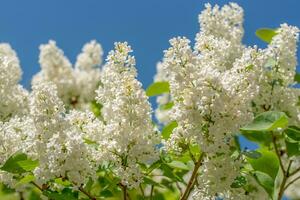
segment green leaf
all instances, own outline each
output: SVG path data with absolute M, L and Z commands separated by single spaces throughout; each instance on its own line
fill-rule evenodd
M 239 137 L 238 135 L 234 135 L 234 141 L 236 149 L 240 152 L 241 151 L 241 147 Z
M 274 179 L 267 174 L 259 171 L 256 171 L 254 175 L 254 176 L 259 184 L 262 186 L 271 197 L 273 196 L 274 186 Z
M 246 138 L 251 141 L 256 142 L 263 145 L 267 146 L 272 142 L 272 138 L 271 134 L 269 134 L 266 132 L 242 132 L 242 135 Z
M 238 178 L 237 176 L 231 185 L 231 188 L 238 188 L 242 187 L 247 184 L 247 179 L 243 176 L 238 176 Z
M 163 128 L 161 133 L 163 138 L 164 139 L 168 139 L 172 133 L 172 132 L 178 125 L 176 121 L 173 121 L 171 122 Z
M 248 159 L 249 162 L 255 171 L 259 171 L 265 173 L 274 179 L 275 179 L 279 169 L 279 162 L 277 157 L 275 153 L 271 151 L 263 149 L 261 149 L 257 151 L 260 153 L 261 153 L 261 157 L 255 159 L 249 158 Z
M 26 154 L 17 152 L 18 153 L 16 153 L 10 157 L 0 169 L 4 171 L 12 173 L 19 174 L 35 169 L 38 165 L 38 161 L 35 161 L 28 158 Z
M 242 154 L 243 154 L 249 158 L 256 159 L 260 158 L 262 155 L 260 152 L 253 150 L 249 151 L 243 151 Z
M 162 163 L 160 167 L 160 168 L 163 172 L 164 176 L 165 176 L 169 178 L 174 182 L 184 182 L 183 177 L 177 175 L 173 172 L 173 168 L 172 168 L 166 164 Z
M 94 141 L 87 138 L 83 138 L 84 142 L 85 143 L 89 145 L 98 145 L 97 142 Z
M 294 141 L 288 138 L 285 139 L 285 140 L 287 155 L 290 157 L 300 155 L 300 143 L 298 141 Z
M 153 180 L 149 177 L 145 176 L 144 179 L 144 184 L 152 185 L 154 186 L 161 187 L 165 187 L 163 185 Z
M 285 128 L 288 124 L 288 118 L 285 113 L 281 112 L 272 111 L 268 111 L 260 114 L 256 116 L 252 123 L 249 124 L 240 129 L 242 133 L 249 133 L 258 132 L 271 131 L 280 128 Z
M 147 168 L 147 173 L 149 173 L 153 171 L 154 169 L 159 168 L 162 163 L 162 160 L 160 159 L 150 165 L 148 169 Z
M 300 128 L 295 126 L 291 126 L 289 127 L 285 130 L 285 134 L 290 138 L 296 141 L 300 141 Z
M 40 195 L 41 194 L 37 194 L 35 191 L 31 191 L 28 197 L 28 200 L 41 200 Z
M 25 176 L 20 180 L 18 181 L 16 185 L 18 186 L 21 185 L 25 184 L 30 183 L 30 182 L 35 180 L 35 177 L 33 175 L 29 174 Z
M 96 117 L 100 117 L 101 115 L 101 110 L 103 106 L 101 105 L 103 104 L 96 103 L 98 102 L 94 100 L 94 102 L 93 100 L 90 104 L 90 108 L 92 112 L 93 112 Z
M 264 41 L 268 43 L 270 43 L 273 37 L 277 34 L 276 31 L 276 30 L 268 28 L 260 28 L 262 29 L 258 29 L 255 34 L 256 34 L 257 37 Z
M 17 162 L 17 164 L 21 167 L 26 171 L 31 171 L 35 169 L 39 164 L 38 160 L 32 160 L 28 159 L 26 160 Z
M 67 180 L 63 180 L 62 178 L 57 178 L 53 181 L 56 183 L 63 186 L 70 186 L 71 184 L 71 182 Z
M 173 168 L 185 170 L 189 170 L 189 167 L 185 164 L 183 162 L 174 160 L 175 161 L 173 161 L 169 163 L 167 163 L 168 165 L 169 166 Z
M 114 196 L 112 192 L 109 190 L 107 189 L 100 192 L 100 194 L 101 197 L 107 197 L 105 198 L 112 197 Z
M 168 103 L 160 106 L 159 109 L 163 110 L 167 110 L 171 109 L 174 105 L 174 102 L 168 102 Z
M 150 97 L 151 96 L 155 96 L 160 95 L 164 93 L 169 93 L 170 89 L 169 87 L 169 83 L 167 82 L 155 82 L 149 86 L 146 90 L 146 95 Z
M 60 193 L 55 191 L 47 190 L 43 191 L 43 195 L 47 196 L 49 199 L 62 200 L 78 200 L 78 192 L 74 192 L 70 189 L 68 188 L 64 188 Z
M 300 73 L 296 73 L 294 79 L 297 83 L 300 83 Z

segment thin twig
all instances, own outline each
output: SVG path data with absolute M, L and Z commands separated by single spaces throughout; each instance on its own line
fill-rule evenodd
M 154 186 L 155 185 L 151 185 L 150 196 L 150 200 L 153 200 Z
M 23 193 L 24 192 L 19 192 L 19 194 L 20 200 L 25 200 Z
M 127 200 L 130 199 L 126 197 L 128 197 L 127 194 L 127 186 L 122 184 L 122 183 L 117 184 L 120 186 L 123 192 L 123 200 Z
M 176 180 L 176 186 L 178 189 L 180 193 L 180 197 L 181 196 L 183 195 L 182 190 L 178 182 Z
M 204 153 L 202 153 L 199 159 L 195 164 L 193 171 L 186 188 L 181 198 L 181 200 L 187 200 L 189 196 L 193 186 L 194 186 L 195 180 L 197 177 L 198 170 L 202 164 L 202 160 L 204 157 Z
M 288 183 L 284 188 L 285 191 L 290 185 L 291 185 L 295 182 L 300 179 L 300 176 L 299 176 L 295 178 Z
M 278 198 L 276 199 L 280 200 L 282 199 L 285 189 L 285 185 L 287 181 L 288 177 L 289 170 L 291 163 L 290 161 L 287 171 L 285 169 L 280 155 L 278 147 L 276 143 L 276 138 L 273 133 L 272 131 L 272 140 L 277 157 L 279 161 L 280 166 L 280 170 L 281 169 L 284 176 L 283 175 L 283 179 L 280 185 L 279 191 L 278 194 Z
M 44 189 L 38 185 L 38 184 L 33 181 L 31 181 L 32 184 L 42 192 L 44 191 Z
M 300 171 L 300 167 L 299 167 L 288 175 L 292 176 L 299 172 Z
M 282 170 L 283 174 L 286 174 L 286 172 L 283 164 L 281 158 L 278 147 L 276 143 L 276 138 L 272 132 L 272 139 L 276 154 L 278 158 L 281 170 Z
M 141 191 L 143 198 L 145 198 L 145 193 L 143 188 L 141 184 L 139 184 L 139 187 Z
M 293 162 L 293 160 L 290 160 L 288 166 L 287 170 L 286 171 L 286 176 L 289 177 L 290 177 L 290 169 Z
M 84 190 L 84 189 L 81 185 L 79 188 L 79 192 L 80 191 L 85 194 L 85 195 L 89 197 L 90 200 L 96 200 L 96 198 L 91 195 L 91 194 Z

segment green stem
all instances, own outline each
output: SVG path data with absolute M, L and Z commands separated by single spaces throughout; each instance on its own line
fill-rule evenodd
M 150 200 L 153 200 L 154 186 L 155 185 L 151 185 L 150 198 Z

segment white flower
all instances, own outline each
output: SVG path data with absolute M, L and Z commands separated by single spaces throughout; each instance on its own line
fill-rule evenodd
M 169 104 L 173 104 L 172 103 L 171 97 L 169 93 L 165 93 L 159 96 L 158 96 L 156 100 L 158 107 L 155 111 L 155 115 L 158 121 L 163 124 L 165 125 L 169 123 L 170 121 L 170 109 L 165 109 L 164 107 Z M 157 72 L 154 78 L 154 82 L 168 82 L 169 79 L 167 74 L 165 70 L 164 71 L 163 63 L 159 62 L 158 64 L 157 62 Z
M 138 163 L 147 163 L 159 159 L 154 146 L 160 142 L 157 139 L 157 135 L 151 120 L 151 109 L 146 95 L 141 86 L 141 83 L 136 80 L 135 59 L 129 55 L 131 48 L 125 43 L 115 43 L 115 51 L 111 51 L 108 56 L 107 61 L 102 72 L 102 84 L 97 91 L 97 101 L 103 105 L 102 112 L 103 117 L 106 124 L 105 129 L 105 137 L 106 143 L 103 143 L 105 151 L 107 151 L 108 158 L 115 166 L 115 172 L 122 180 L 122 184 L 132 187 L 136 187 L 143 181 Z
M 227 5 L 225 5 L 220 9 L 218 5 L 215 5 L 213 8 L 209 3 L 205 4 L 206 9 L 202 11 L 199 16 L 199 20 L 201 31 L 208 35 L 212 35 L 218 38 L 223 38 L 230 41 L 234 43 L 240 43 L 242 39 L 244 33 L 243 26 L 243 9 L 235 3 L 230 3 Z
M 71 124 L 69 120 L 65 116 L 65 111 L 63 102 L 59 99 L 55 85 L 51 83 L 40 83 L 33 87 L 33 91 L 31 95 L 30 109 L 36 130 L 34 145 L 36 152 L 36 157 L 39 161 L 39 166 L 34 170 L 34 174 L 37 178 L 37 182 L 44 183 L 54 178 L 64 177 L 66 178 L 75 185 L 79 186 L 86 183 L 90 177 L 94 177 L 96 172 L 96 167 L 92 160 L 89 150 L 83 139 L 83 134 L 80 128 Z
M 36 85 L 40 83 L 40 82 L 49 81 L 53 82 L 57 88 L 59 97 L 63 99 L 64 102 L 70 102 L 70 101 L 74 95 L 75 85 L 75 78 L 74 78 L 72 66 L 70 62 L 64 55 L 63 51 L 57 47 L 55 41 L 50 40 L 48 44 L 44 44 L 40 46 L 40 51 L 39 62 L 41 67 L 41 71 L 36 75 L 34 76 L 32 81 L 32 85 Z
M 20 81 L 22 73 L 17 56 L 13 49 L 7 44 L 0 44 L 0 121 L 7 121 L 11 117 L 15 115 L 22 115 L 29 111 L 27 109 L 28 105 L 28 92 L 20 85 L 17 83 Z
M 76 65 L 75 63 L 75 67 L 84 70 L 90 70 L 101 65 L 102 62 L 103 50 L 100 44 L 98 43 L 94 40 L 92 40 L 92 41 L 84 45 L 82 49 L 82 53 L 78 55 Z
M 76 79 L 77 90 L 79 94 L 78 101 L 79 101 L 79 105 L 94 100 L 96 94 L 95 91 L 98 87 L 100 83 L 100 77 L 101 75 L 99 66 L 101 65 L 102 61 L 103 51 L 101 45 L 94 40 L 92 40 L 92 41 L 84 45 L 82 49 L 82 53 L 78 55 L 76 64 L 75 66 L 74 75 Z

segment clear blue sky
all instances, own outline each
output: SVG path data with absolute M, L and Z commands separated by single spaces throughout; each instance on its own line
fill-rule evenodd
M 201 0 L 82 0 L 53 0 L 49 1 L 33 0 L 7 0 L 1 2 L 0 23 L 0 41 L 10 43 L 19 55 L 24 73 L 22 83 L 25 87 L 29 88 L 32 75 L 39 71 L 38 58 L 39 52 L 38 48 L 41 43 L 45 43 L 50 39 L 54 39 L 73 63 L 85 42 L 95 39 L 102 44 L 106 55 L 108 51 L 112 49 L 114 41 L 128 41 L 132 47 L 137 61 L 137 66 L 139 73 L 138 77 L 145 87 L 151 83 L 156 70 L 155 65 L 162 58 L 163 50 L 169 48 L 168 40 L 175 36 L 185 36 L 193 40 L 199 29 L 198 15 L 206 2 L 222 5 L 229 2 L 221 0 L 217 1 Z M 236 2 L 244 8 L 245 14 L 245 32 L 244 43 L 250 45 L 257 44 L 261 47 L 265 46 L 254 34 L 255 30 L 262 27 L 277 27 L 284 22 L 300 27 L 300 0 L 237 0 Z
M 7 0 L 1 2 L 0 23 L 0 41 L 10 43 L 16 50 L 20 58 L 24 73 L 22 82 L 28 89 L 31 77 L 39 70 L 38 59 L 38 47 L 41 43 L 45 43 L 50 39 L 56 40 L 59 47 L 61 47 L 73 63 L 83 44 L 91 39 L 95 39 L 101 43 L 106 53 L 112 49 L 114 41 L 128 41 L 134 49 L 134 55 L 136 56 L 140 79 L 145 87 L 151 83 L 155 70 L 156 62 L 162 58 L 163 50 L 168 48 L 168 40 L 175 36 L 185 36 L 193 40 L 199 28 L 198 21 L 198 14 L 203 8 L 206 2 L 213 4 L 217 3 L 221 5 L 230 1 L 188 0 L 73 0 L 53 0 L 49 1 L 33 0 Z M 300 27 L 300 1 L 296 0 L 240 0 L 235 2 L 239 3 L 245 10 L 245 26 L 246 34 L 243 42 L 250 45 L 256 44 L 263 45 L 254 35 L 256 29 L 262 27 L 276 27 L 281 23 L 286 22 Z

